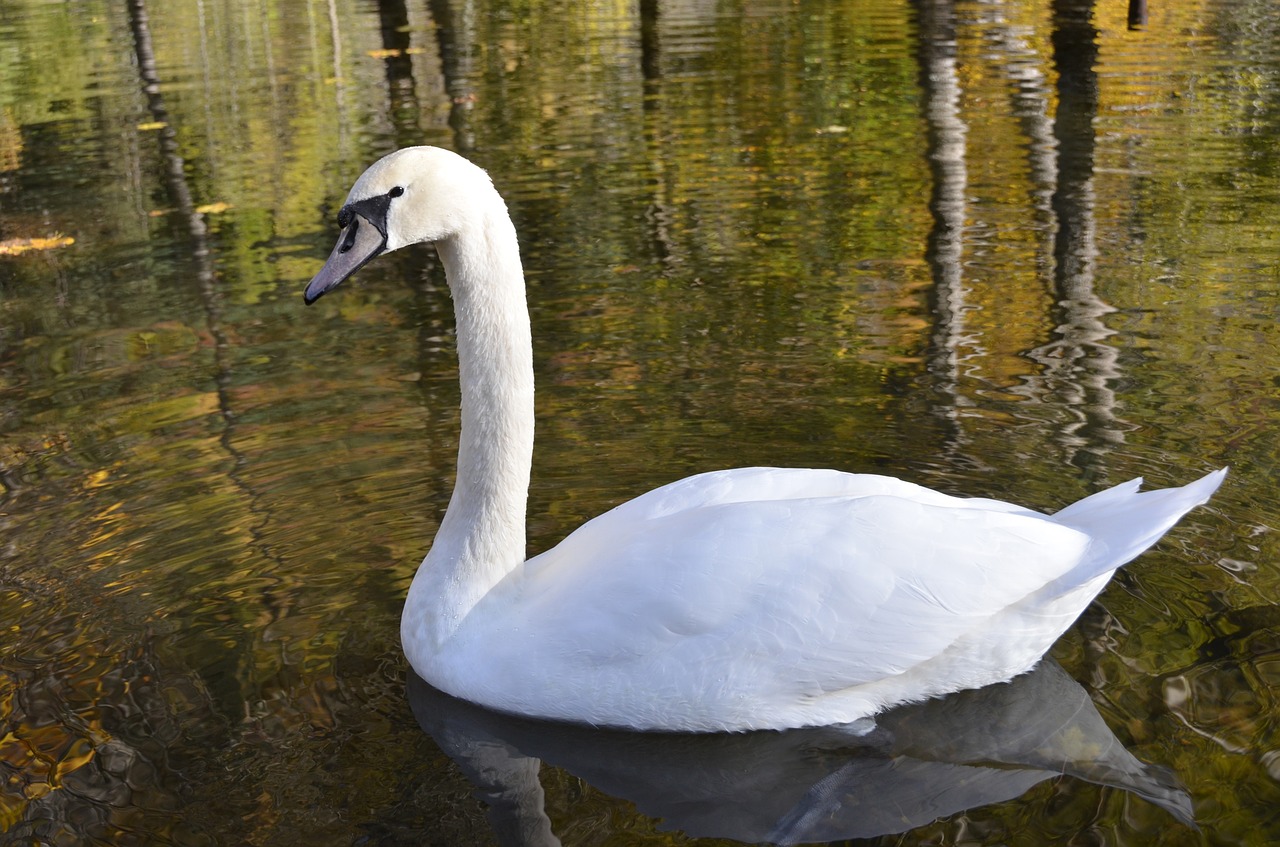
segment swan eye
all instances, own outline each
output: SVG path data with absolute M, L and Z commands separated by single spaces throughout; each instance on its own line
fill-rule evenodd
M 387 196 L 393 198 L 403 195 L 405 189 L 400 186 L 395 186 L 388 192 Z

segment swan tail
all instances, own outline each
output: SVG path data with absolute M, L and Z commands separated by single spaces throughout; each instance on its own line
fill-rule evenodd
M 1224 467 L 1182 487 L 1140 492 L 1141 477 L 1087 497 L 1062 509 L 1053 516 L 1054 521 L 1086 533 L 1093 541 L 1090 554 L 1082 564 L 1087 573 L 1075 572 L 1080 581 L 1119 567 L 1135 558 L 1158 540 L 1190 510 L 1208 501 L 1226 476 L 1228 469 Z

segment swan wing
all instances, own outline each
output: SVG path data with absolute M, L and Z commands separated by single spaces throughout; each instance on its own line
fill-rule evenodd
M 802 660 L 816 691 L 836 690 L 899 673 L 940 653 L 961 635 L 1068 572 L 1080 561 L 1090 541 L 1083 533 L 1043 518 L 987 509 L 937 505 L 891 495 L 728 502 L 694 507 L 636 522 L 592 521 L 528 566 L 520 605 L 530 621 L 556 622 L 554 638 L 599 662 L 687 650 L 700 639 L 707 646 L 701 659 L 715 659 L 714 646 L 723 649 L 726 662 L 751 645 L 773 665 Z

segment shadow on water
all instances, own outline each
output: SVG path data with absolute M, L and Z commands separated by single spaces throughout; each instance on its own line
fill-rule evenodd
M 410 672 L 407 696 L 420 725 L 460 767 L 490 809 L 489 819 L 503 847 L 549 847 L 560 844 L 543 807 L 544 795 L 538 776 L 541 762 L 561 768 L 661 821 L 660 827 L 693 836 L 788 845 L 900 833 L 962 811 L 1020 796 L 1042 781 L 1066 776 L 1126 791 L 1158 805 L 1183 824 L 1194 827 L 1191 798 L 1169 770 L 1132 757 L 1104 722 L 1084 690 L 1050 659 L 1013 681 L 888 711 L 865 725 L 723 735 L 666 735 L 602 730 L 505 716 L 444 695 Z

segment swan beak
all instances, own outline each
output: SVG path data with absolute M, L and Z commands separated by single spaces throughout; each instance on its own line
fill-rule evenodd
M 338 241 L 326 263 L 307 285 L 304 294 L 304 300 L 307 305 L 312 304 L 324 294 L 344 281 L 369 261 L 384 251 L 386 246 L 386 238 L 381 229 L 364 216 L 357 213 L 351 215 L 350 223 L 341 231 Z

